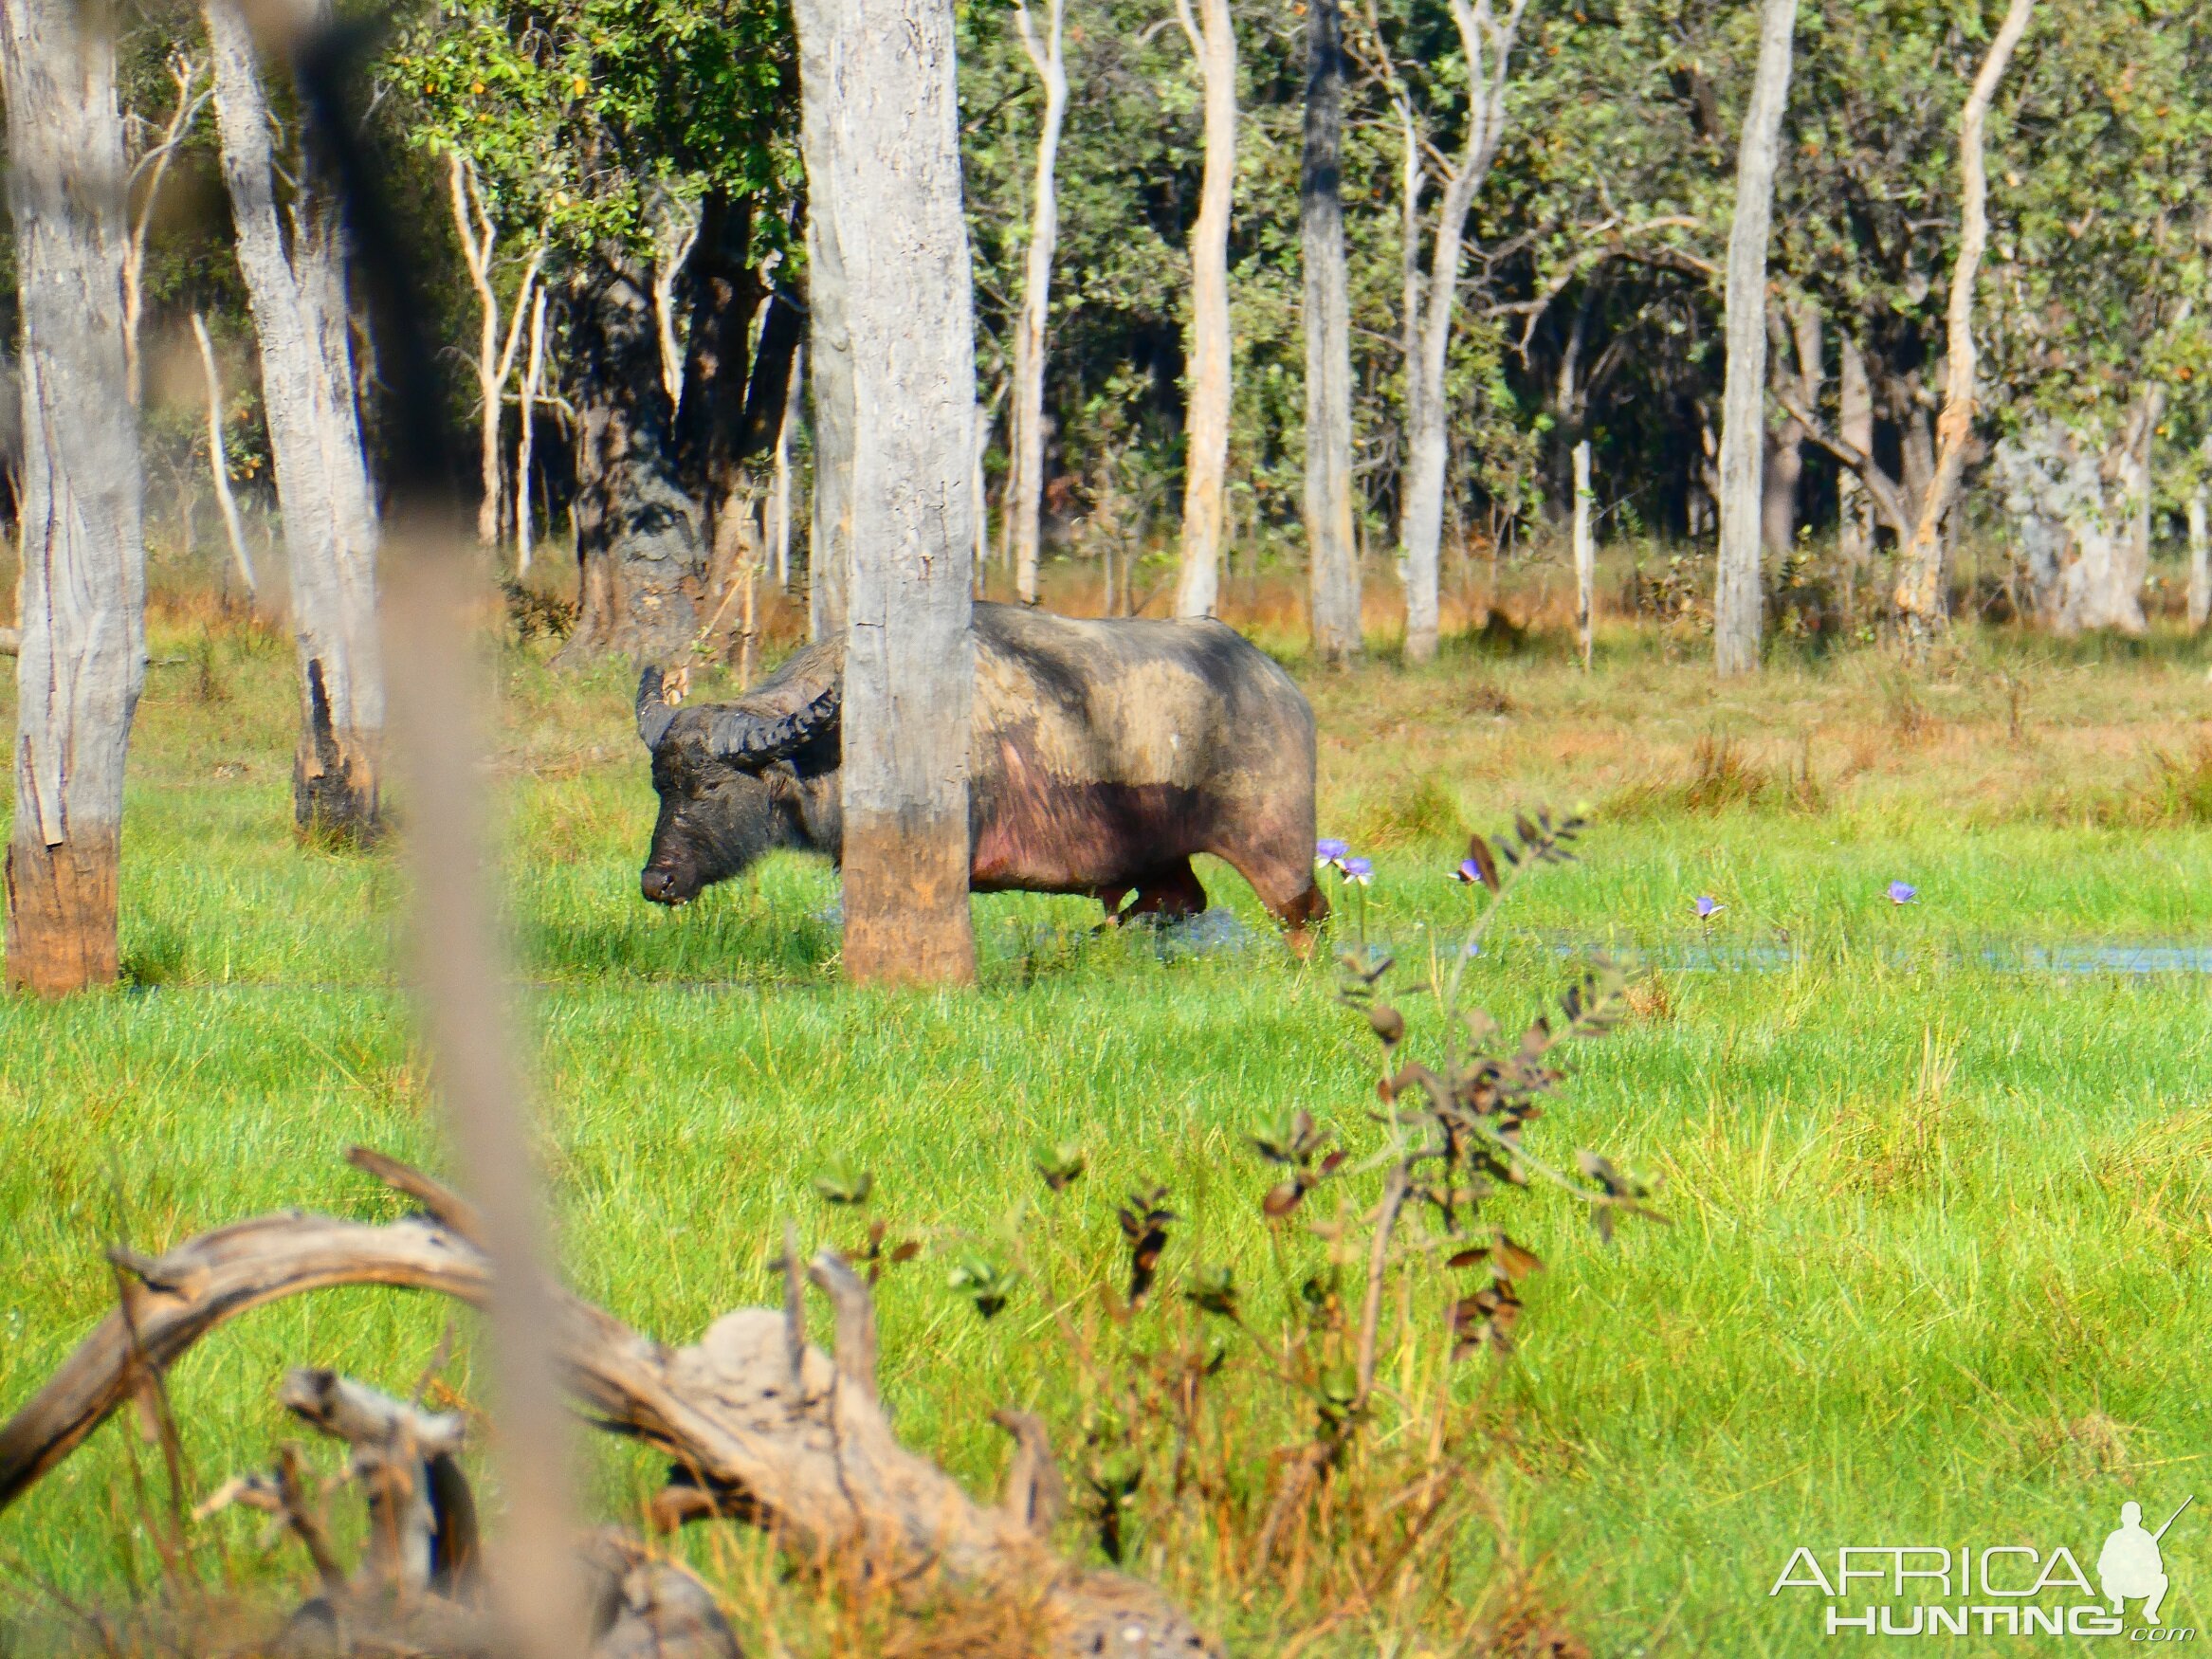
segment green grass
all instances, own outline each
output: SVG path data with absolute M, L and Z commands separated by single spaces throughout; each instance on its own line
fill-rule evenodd
M 1325 826 L 1370 835 L 1380 866 L 1364 925 L 1409 956 L 1468 915 L 1441 834 L 1543 802 L 1597 807 L 1583 862 L 1536 883 L 1469 977 L 1474 998 L 1525 1020 L 1563 975 L 1563 942 L 1661 953 L 1788 943 L 1785 969 L 1643 975 L 1625 1028 L 1579 1055 L 1577 1082 L 1531 1140 L 1562 1157 L 1587 1143 L 1663 1179 L 1668 1229 L 1632 1226 L 1607 1249 L 1557 1199 L 1510 1196 L 1500 1215 L 1541 1255 L 1490 1486 L 1505 1530 L 1463 1546 L 1474 1578 L 1503 1547 L 1530 1565 L 1545 1598 L 1596 1652 L 1801 1653 L 1818 1643 L 1816 1600 L 1766 1595 L 1794 1544 L 2066 1542 L 2087 1565 L 2129 1495 L 2156 1517 L 2205 1488 L 2166 1543 L 2169 1626 L 2212 1623 L 2212 1414 L 2201 1380 L 2212 1269 L 2212 978 L 1997 972 L 1979 954 L 1990 943 L 2212 939 L 2212 831 L 2174 776 L 2208 712 L 2203 665 L 2170 641 L 2109 655 L 1973 641 L 1902 714 L 1873 660 L 1805 661 L 1729 687 L 1623 633 L 1587 682 L 1552 650 L 1323 681 Z M 513 650 L 501 656 L 509 899 L 565 1267 L 577 1287 L 642 1329 L 686 1340 L 722 1308 L 776 1295 L 768 1264 L 785 1216 L 822 1238 L 856 1232 L 809 1185 L 833 1158 L 875 1172 L 875 1210 L 905 1236 L 993 1235 L 1039 1189 L 1027 1152 L 1039 1139 L 1078 1139 L 1091 1159 L 1058 1225 L 1115 1253 L 1114 1202 L 1157 1181 L 1183 1215 L 1166 1268 L 1227 1259 L 1256 1284 L 1270 1253 L 1245 1130 L 1300 1104 L 1370 1146 L 1374 1046 L 1319 969 L 1269 948 L 1178 956 L 1141 937 L 1092 938 L 1088 904 L 1025 897 L 977 902 L 982 988 L 958 997 L 865 994 L 838 982 L 831 873 L 793 858 L 671 915 L 635 896 L 652 803 L 617 671 L 570 684 Z M 288 834 L 289 648 L 265 635 L 161 643 L 133 756 L 122 939 L 133 987 L 59 1006 L 0 1003 L 0 1410 L 24 1399 L 113 1299 L 99 1250 L 120 1235 L 148 1249 L 238 1214 L 296 1204 L 382 1216 L 399 1209 L 338 1160 L 354 1139 L 439 1166 L 441 1140 L 391 959 L 402 880 L 394 861 L 302 850 Z M 1033 1293 L 984 1325 L 928 1258 L 886 1282 L 885 1387 L 904 1433 L 987 1488 L 1005 1457 L 988 1413 L 1031 1399 L 1071 1443 L 1070 1373 Z M 251 1315 L 192 1354 L 174 1378 L 195 1496 L 265 1457 L 285 1430 L 271 1393 L 284 1365 L 320 1362 L 404 1387 L 434 1348 L 446 1308 L 366 1290 L 290 1303 Z M 114 1597 L 155 1572 L 126 1469 L 158 1462 L 119 1420 L 0 1519 L 0 1565 L 27 1585 Z M 1691 802 L 1697 739 L 1718 733 L 1770 779 L 1808 766 L 1819 788 Z M 652 1459 L 596 1443 L 591 1478 L 601 1507 L 625 1513 L 659 1478 Z M 213 1522 L 237 1573 L 297 1575 L 291 1555 L 257 1566 L 255 1521 Z M 1263 921 L 1241 884 L 1213 866 L 1208 885 L 1257 932 Z M 1270 1652 L 1265 1606 L 1225 1615 L 1251 1653 Z M 1355 1622 L 1316 1652 L 1372 1653 L 1383 1641 Z M 2037 1651 L 2035 1640 L 1971 1637 L 1947 1652 Z M 1688 915 L 1699 892 L 1728 904 L 1708 935 Z M 2031 684 L 2017 738 L 2003 673 Z M 1907 909 L 1881 897 L 1892 877 L 1921 889 Z

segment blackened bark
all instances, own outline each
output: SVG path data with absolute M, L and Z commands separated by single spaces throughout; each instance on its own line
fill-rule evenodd
M 581 583 L 578 625 L 558 662 L 572 666 L 611 651 L 636 659 L 671 658 L 687 648 L 699 628 L 706 581 L 707 546 L 699 505 L 686 490 L 677 462 L 674 415 L 662 374 L 650 283 L 645 270 L 628 253 L 611 249 L 580 269 L 568 287 L 574 405 L 577 412 L 575 518 Z
M 712 514 L 735 483 L 741 444 L 750 364 L 750 324 L 761 299 L 761 285 L 752 264 L 752 212 L 750 200 L 715 191 L 703 202 L 700 231 L 685 273 L 689 315 L 681 402 L 675 426 L 678 465 L 684 487 Z

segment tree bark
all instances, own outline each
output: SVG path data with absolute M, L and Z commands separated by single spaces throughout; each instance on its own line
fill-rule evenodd
M 1198 0 L 1196 17 L 1190 0 L 1178 0 L 1179 14 L 1198 64 L 1203 90 L 1204 155 L 1199 209 L 1191 233 L 1192 317 L 1180 565 L 1176 606 L 1179 617 L 1213 616 L 1216 608 L 1225 518 L 1232 346 L 1227 271 L 1227 247 L 1234 189 L 1236 110 L 1236 49 L 1229 0 Z
M 380 830 L 380 780 L 385 702 L 376 613 L 377 525 L 356 405 L 343 250 L 335 215 L 302 188 L 294 201 L 288 240 L 277 208 L 270 115 L 246 18 L 229 0 L 210 0 L 204 9 L 210 43 L 224 175 L 231 206 L 237 252 L 260 341 L 264 404 L 283 524 L 302 681 L 302 726 L 294 768 L 295 821 L 308 834 L 356 842 L 372 841 Z
M 1357 658 L 1362 649 L 1361 579 L 1353 531 L 1350 332 L 1347 264 L 1341 193 L 1344 71 L 1339 0 L 1309 0 L 1307 21 L 1307 71 L 1301 186 L 1306 362 L 1306 454 L 1304 517 L 1308 549 L 1311 630 L 1314 654 L 1324 663 L 1339 664 Z
M 127 740 L 145 669 L 142 482 L 137 414 L 128 395 L 122 273 L 127 241 L 124 153 L 112 38 L 79 32 L 84 11 L 71 0 L 0 0 L 0 82 L 4 86 L 22 342 L 21 552 L 14 821 L 6 865 L 6 975 L 9 987 L 55 995 L 114 981 L 119 970 L 116 907 Z
M 1763 599 L 1761 578 L 1762 493 L 1767 303 L 1765 275 L 1780 129 L 1787 99 L 1797 0 L 1764 0 L 1760 52 L 1740 141 L 1734 215 L 1728 246 L 1725 307 L 1727 346 L 1720 458 L 1719 542 L 1714 630 L 1716 670 L 1724 676 L 1755 672 L 1759 666 Z
M 842 638 L 847 629 L 852 545 L 852 479 L 855 414 L 851 336 L 848 314 L 848 284 L 843 251 L 828 210 L 833 114 L 831 53 L 847 0 L 795 0 L 794 12 L 799 44 L 802 158 L 808 182 L 808 304 L 814 483 L 808 561 L 810 633 L 816 641 Z
M 1962 474 L 1975 408 L 1976 351 L 1972 329 L 1973 288 L 1986 240 L 1986 179 L 1983 142 L 1983 124 L 1998 84 L 2028 23 L 2034 0 L 2013 0 L 1988 49 L 1960 115 L 1959 148 L 1963 197 L 1960 245 L 1951 274 L 1947 312 L 1946 392 L 1930 481 L 1921 498 L 1912 534 L 1901 552 L 1894 598 L 1908 652 L 1919 652 L 1947 626 L 1949 607 L 1941 529 Z
M 1838 472 L 1839 550 L 1846 586 L 1845 612 L 1856 615 L 1857 590 L 1869 574 L 1874 547 L 1873 510 L 1863 483 L 1855 472 L 1846 467 Z M 1838 427 L 1843 442 L 1870 456 L 1874 447 L 1874 417 L 1872 394 L 1863 351 L 1855 336 L 1846 330 L 1840 340 Z
M 1464 53 L 1471 91 L 1467 128 L 1459 161 L 1448 173 L 1436 218 L 1422 310 L 1408 365 L 1406 425 L 1409 449 L 1402 489 L 1400 538 L 1406 572 L 1406 658 L 1426 663 L 1436 654 L 1440 626 L 1440 553 L 1448 457 L 1446 376 L 1466 219 L 1502 140 L 1504 103 L 1511 51 L 1526 0 L 1513 0 L 1504 20 L 1496 18 L 1490 0 L 1453 0 L 1452 12 Z
M 1805 301 L 1794 300 L 1769 312 L 1770 374 L 1792 394 L 1798 407 L 1817 407 L 1823 378 L 1820 316 L 1816 308 Z M 1798 519 L 1798 497 L 1802 475 L 1805 428 L 1796 418 L 1785 414 L 1770 436 L 1763 490 L 1763 540 L 1766 551 L 1778 558 L 1787 557 L 1794 548 Z
M 579 622 L 556 665 L 579 665 L 608 652 L 641 660 L 669 660 L 686 650 L 697 632 L 707 578 L 707 551 L 699 510 L 678 477 L 672 430 L 674 411 L 664 378 L 657 324 L 648 275 L 627 251 L 608 248 L 576 271 L 568 287 L 570 354 L 577 421 L 574 513 L 580 576 Z
M 1017 597 L 1025 604 L 1036 603 L 1045 444 L 1044 372 L 1051 282 L 1057 239 L 1056 161 L 1069 94 L 1065 62 L 1063 0 L 1046 0 L 1045 39 L 1039 42 L 1027 4 L 1016 0 L 1015 17 L 1024 49 L 1045 90 L 1045 103 L 1035 156 L 1031 233 L 1026 259 L 1025 288 L 1014 342 L 1015 391 L 1010 435 L 1012 468 L 1010 501 Z
M 969 899 L 968 755 L 973 683 L 970 581 L 975 385 L 969 245 L 963 209 L 951 0 L 803 0 L 797 10 L 803 74 L 817 78 L 806 94 L 828 118 L 808 152 L 810 220 L 840 252 L 851 395 L 850 556 L 841 719 L 845 973 L 861 983 L 967 983 L 976 972 Z

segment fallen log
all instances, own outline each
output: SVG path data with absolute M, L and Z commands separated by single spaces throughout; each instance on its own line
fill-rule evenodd
M 898 1595 L 963 1595 L 1008 1598 L 1032 1611 L 1041 1653 L 1158 1659 L 1219 1651 L 1153 1587 L 1122 1574 L 1081 1569 L 1057 1557 L 1041 1532 L 1051 1514 L 1041 1428 L 1013 1418 L 1020 1450 L 1006 1503 L 979 1504 L 934 1463 L 899 1443 L 877 1399 L 874 1311 L 868 1288 L 836 1254 L 824 1250 L 804 1270 L 835 1310 L 835 1350 L 826 1353 L 804 1340 L 799 1265 L 789 1259 L 786 1307 L 739 1309 L 717 1320 L 694 1345 L 670 1349 L 563 1289 L 554 1291 L 558 1353 L 568 1385 L 599 1425 L 666 1451 L 679 1471 L 654 1511 L 668 1525 L 718 1514 L 769 1528 L 790 1553 Z M 247 1220 L 195 1237 L 155 1258 L 111 1251 L 124 1275 L 119 1305 L 0 1431 L 0 1510 L 64 1458 L 137 1391 L 228 1319 L 285 1296 L 341 1285 L 376 1285 L 432 1291 L 482 1307 L 490 1290 L 490 1263 L 476 1242 L 470 1207 L 427 1176 L 358 1148 L 348 1158 L 430 1212 L 378 1226 L 293 1211 Z
M 329 1527 L 309 1493 L 297 1446 L 283 1446 L 275 1473 L 233 1478 L 193 1513 L 197 1520 L 236 1503 L 266 1512 L 301 1540 L 316 1568 L 321 1591 L 291 1614 L 273 1649 L 289 1659 L 344 1659 L 372 1652 L 387 1659 L 493 1659 L 507 1650 L 477 1581 L 476 1502 L 458 1460 L 465 1426 L 457 1414 L 430 1413 L 330 1370 L 293 1370 L 279 1390 L 279 1400 L 300 1420 L 349 1447 L 348 1479 L 364 1488 L 369 1513 L 365 1559 L 349 1579 L 331 1548 Z M 589 1659 L 743 1659 L 742 1650 L 711 1594 L 698 1578 L 612 1528 L 587 1539 L 572 1557 L 589 1632 Z

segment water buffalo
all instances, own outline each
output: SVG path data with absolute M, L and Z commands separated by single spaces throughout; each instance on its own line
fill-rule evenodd
M 1314 881 L 1315 726 L 1309 705 L 1285 671 L 1217 621 L 1076 621 L 1008 605 L 978 604 L 974 613 L 977 682 L 971 741 L 971 887 L 978 891 L 1017 890 L 1094 895 L 1112 919 L 1140 913 L 1192 916 L 1207 904 L 1190 856 L 1208 851 L 1236 867 L 1302 949 L 1328 904 Z M 840 641 L 806 647 L 734 704 L 676 708 L 666 700 L 661 671 L 646 669 L 636 701 L 638 733 L 649 751 L 660 810 L 640 887 L 648 901 L 679 905 L 779 846 L 840 856 Z

